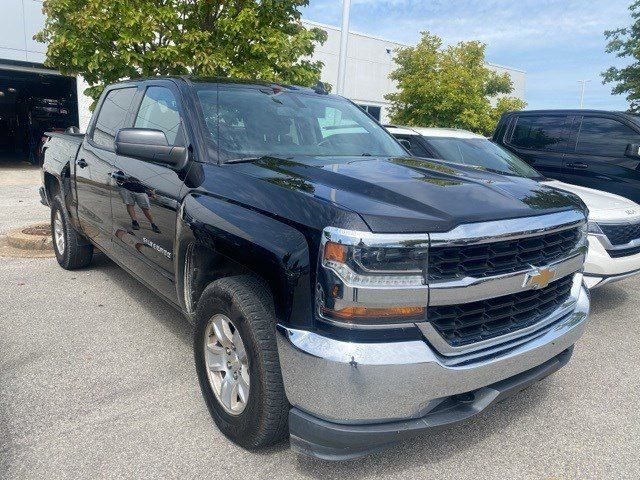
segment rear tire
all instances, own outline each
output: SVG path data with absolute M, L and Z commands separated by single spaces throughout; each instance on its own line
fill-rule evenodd
M 51 230 L 53 241 L 53 246 L 57 260 L 60 266 L 68 270 L 72 270 L 82 268 L 88 266 L 92 260 L 93 252 L 93 245 L 88 242 L 72 225 L 69 215 L 62 202 L 59 196 L 55 196 L 52 201 L 51 208 Z
M 276 343 L 275 319 L 272 295 L 261 281 L 251 276 L 226 277 L 211 283 L 203 292 L 197 304 L 194 338 L 194 352 L 196 368 L 202 392 L 209 411 L 219 429 L 234 442 L 246 448 L 258 448 L 277 443 L 288 435 L 288 418 L 289 406 L 284 390 Z M 231 381 L 231 396 L 222 394 L 221 383 Z M 216 335 L 222 330 L 211 325 L 216 322 L 220 325 L 221 318 L 227 334 Z M 241 349 L 246 350 L 245 361 L 239 363 L 242 358 Z M 248 378 L 243 381 L 244 372 L 248 372 Z M 225 337 L 218 343 L 218 336 Z

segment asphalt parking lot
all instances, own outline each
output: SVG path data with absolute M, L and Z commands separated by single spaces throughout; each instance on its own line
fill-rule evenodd
M 99 256 L 89 269 L 69 273 L 58 267 L 54 259 L 0 258 L 0 478 L 215 478 L 219 479 L 306 478 L 316 479 L 369 478 L 638 478 L 640 474 L 640 318 L 639 279 L 630 279 L 593 292 L 591 322 L 569 365 L 552 376 L 464 424 L 401 444 L 390 450 L 355 461 L 334 464 L 292 454 L 286 443 L 261 452 L 248 452 L 229 442 L 215 427 L 200 396 L 192 359 L 191 327 L 179 314 L 106 258 Z M 48 210 L 37 202 L 37 172 L 5 169 L 0 169 L 0 236 L 8 229 L 48 218 Z

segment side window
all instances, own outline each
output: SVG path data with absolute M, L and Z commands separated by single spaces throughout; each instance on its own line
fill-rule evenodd
M 148 87 L 142 101 L 135 120 L 134 127 L 160 130 L 164 132 L 169 145 L 176 145 L 176 139 L 182 141 L 181 126 L 181 122 L 176 99 L 170 89 L 163 87 Z
M 628 143 L 640 143 L 640 135 L 631 128 L 616 120 L 608 118 L 590 117 L 584 117 L 578 132 L 576 148 L 576 153 L 603 156 L 611 156 L 620 157 L 624 156 L 626 149 Z
M 397 135 L 396 138 L 407 141 L 411 144 L 409 150 L 412 155 L 418 157 L 428 158 L 433 157 L 425 148 L 420 142 L 417 135 Z
M 509 143 L 514 146 L 524 148 L 556 151 L 562 148 L 565 138 L 565 116 L 521 116 L 517 118 Z
M 106 96 L 102 105 L 99 110 L 92 136 L 92 140 L 99 146 L 109 149 L 114 149 L 114 144 L 115 136 L 118 130 L 124 127 L 125 120 L 133 99 L 136 92 L 136 88 L 124 88 L 112 90 Z

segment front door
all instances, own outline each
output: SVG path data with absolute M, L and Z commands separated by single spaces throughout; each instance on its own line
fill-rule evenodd
M 548 115 L 519 115 L 512 120 L 515 124 L 510 126 L 510 132 L 505 140 L 505 146 L 544 175 L 554 179 L 563 180 L 563 156 L 568 140 L 568 128 L 566 115 L 560 115 L 546 116 Z
M 111 89 L 106 93 L 95 121 L 90 125 L 88 135 L 79 150 L 75 164 L 76 193 L 78 201 L 78 218 L 83 232 L 97 245 L 106 252 L 111 252 L 111 229 L 112 223 L 111 200 L 114 188 L 112 177 L 115 167 L 116 156 L 114 142 L 116 131 L 126 126 L 127 116 L 136 92 L 136 88 L 130 88 Z
M 116 247 L 115 254 L 118 260 L 133 271 L 139 273 L 152 286 L 171 299 L 175 299 L 173 258 L 178 206 L 183 183 L 176 171 L 164 165 L 118 155 L 116 162 L 116 168 L 113 176 L 116 184 L 116 192 L 113 198 L 113 240 Z M 185 138 L 177 98 L 178 94 L 168 87 L 151 85 L 145 88 L 132 127 L 162 130 L 170 145 L 185 145 Z

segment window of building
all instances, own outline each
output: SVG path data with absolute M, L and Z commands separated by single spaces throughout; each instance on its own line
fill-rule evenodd
M 170 89 L 163 87 L 149 87 L 146 91 L 145 95 L 141 103 L 134 125 L 137 128 L 143 128 L 160 130 L 164 132 L 169 145 L 174 145 L 181 129 L 181 122 L 176 99 Z
M 576 148 L 576 153 L 604 156 L 611 156 L 620 157 L 624 156 L 628 143 L 640 143 L 640 135 L 631 128 L 616 120 L 608 118 L 596 117 L 583 117 L 582 121 L 578 134 Z
M 559 150 L 563 147 L 565 140 L 565 116 L 533 116 L 530 115 L 518 117 L 509 143 L 514 146 L 524 148 L 540 150 Z
M 111 90 L 106 96 L 98 114 L 92 136 L 92 140 L 99 146 L 109 149 L 114 149 L 114 142 L 117 131 L 125 126 L 125 120 L 133 99 L 136 92 L 136 87 Z

